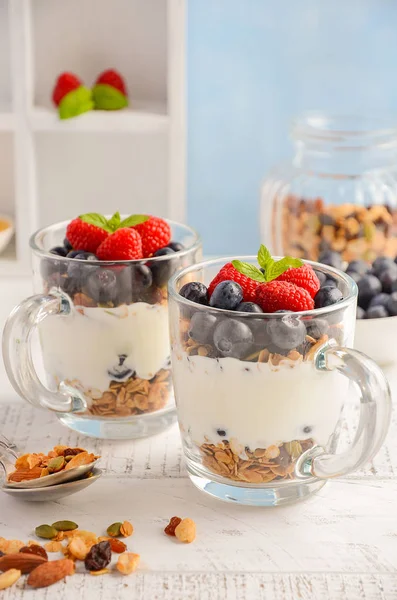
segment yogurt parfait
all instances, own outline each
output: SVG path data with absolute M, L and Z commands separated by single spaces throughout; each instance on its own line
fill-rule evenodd
M 176 417 L 170 367 L 170 351 L 167 300 L 167 281 L 174 272 L 195 262 L 201 251 L 200 241 L 195 233 L 188 227 L 153 216 L 137 215 L 121 218 L 118 212 L 110 218 L 94 213 L 90 213 L 40 231 L 31 238 L 34 254 L 34 278 L 36 291 L 58 299 L 63 307 L 60 312 L 38 322 L 38 331 L 46 383 L 50 389 L 78 395 L 82 406 L 76 411 L 58 411 L 62 422 L 83 433 L 100 437 L 136 437 L 154 432 L 172 423 Z
M 349 277 L 329 267 L 288 257 L 276 260 L 262 245 L 257 258 L 220 260 L 195 265 L 174 276 L 170 282 L 170 305 L 172 362 L 178 417 L 189 475 L 197 486 L 222 499 L 252 504 L 271 505 L 292 501 L 310 493 L 325 483 L 310 473 L 306 479 L 304 468 L 314 456 L 335 451 L 342 408 L 349 390 L 349 379 L 341 369 L 331 365 L 331 355 L 339 348 L 353 343 L 356 306 L 356 286 Z M 320 279 L 334 283 L 321 286 Z

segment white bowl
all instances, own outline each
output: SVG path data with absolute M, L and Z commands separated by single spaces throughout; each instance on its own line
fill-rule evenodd
M 397 362 L 397 316 L 389 317 L 374 319 L 360 319 L 356 321 L 355 339 L 354 348 L 366 354 L 381 366 L 383 366 Z
M 4 251 L 10 242 L 14 233 L 14 223 L 12 219 L 8 216 L 0 213 L 0 254 Z M 4 229 L 1 228 L 4 221 L 8 226 Z

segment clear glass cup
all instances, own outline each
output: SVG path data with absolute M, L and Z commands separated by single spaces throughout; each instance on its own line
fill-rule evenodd
M 337 304 L 307 312 L 263 314 L 228 311 L 193 303 L 177 293 L 186 282 L 199 281 L 207 285 L 229 259 L 219 259 L 192 266 L 173 276 L 169 283 L 169 300 L 172 366 L 178 418 L 188 473 L 193 483 L 208 494 L 227 501 L 250 505 L 271 506 L 292 502 L 318 491 L 329 478 L 344 475 L 359 468 L 376 454 L 386 435 L 390 421 L 391 399 L 388 384 L 381 370 L 370 358 L 349 348 L 353 343 L 357 294 L 356 284 L 349 276 L 330 267 L 314 263 L 308 263 L 334 280 L 345 298 Z M 357 435 L 351 448 L 342 453 L 336 453 L 341 413 L 352 380 L 361 388 L 361 409 Z M 256 257 L 242 257 L 243 261 L 256 264 Z M 293 334 L 284 335 L 285 325 L 293 328 Z
M 260 223 L 262 240 L 275 254 L 296 256 L 311 260 L 322 260 L 325 253 L 338 252 L 343 260 L 349 262 L 355 259 L 362 259 L 372 262 L 377 256 L 386 255 L 394 258 L 397 252 L 397 123 L 395 119 L 382 116 L 337 115 L 318 112 L 307 112 L 294 121 L 291 134 L 294 144 L 294 154 L 292 160 L 276 167 L 267 177 L 262 186 Z
M 51 248 L 63 244 L 67 222 L 61 223 L 43 229 L 34 234 L 30 241 L 33 257 L 33 278 L 36 295 L 26 299 L 13 310 L 5 326 L 3 337 L 3 356 L 8 377 L 19 395 L 33 404 L 55 411 L 64 424 L 85 435 L 110 439 L 143 437 L 160 431 L 175 421 L 175 407 L 170 365 L 167 284 L 169 277 L 176 271 L 192 264 L 201 258 L 201 240 L 190 227 L 169 221 L 172 231 L 172 240 L 183 244 L 184 249 L 176 253 L 142 260 L 109 262 L 81 260 L 61 257 L 48 252 Z M 42 363 L 39 369 L 32 355 Z M 39 343 L 35 347 L 35 336 Z

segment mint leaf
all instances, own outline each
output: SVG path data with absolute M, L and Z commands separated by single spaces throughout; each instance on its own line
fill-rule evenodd
M 101 228 L 107 231 L 108 232 L 112 232 L 112 229 L 109 227 L 107 219 L 102 215 L 98 213 L 87 213 L 85 214 L 79 216 L 79 217 L 82 221 Z
M 258 268 L 248 263 L 243 262 L 238 260 L 232 260 L 232 264 L 237 271 L 241 273 L 254 280 L 262 283 L 266 281 L 265 276 Z
M 113 232 L 117 230 L 120 226 L 121 218 L 119 212 L 117 211 L 111 218 L 108 222 L 108 226 L 110 227 Z
M 147 221 L 150 217 L 146 215 L 142 215 L 136 214 L 138 215 L 132 215 L 128 217 L 121 222 L 119 226 L 119 228 L 130 227 L 140 224 Z
M 291 267 L 296 268 L 302 266 L 303 262 L 299 259 L 293 258 L 288 256 L 278 261 L 273 263 L 266 271 L 266 281 L 271 281 L 275 279 Z
M 269 264 L 271 264 L 274 262 L 272 257 L 268 249 L 262 244 L 259 249 L 257 259 L 260 266 L 266 270 Z

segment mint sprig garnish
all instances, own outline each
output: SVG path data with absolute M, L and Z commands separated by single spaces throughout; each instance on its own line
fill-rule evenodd
M 123 220 L 122 221 L 118 210 L 109 220 L 105 216 L 98 213 L 87 213 L 79 216 L 79 218 L 83 221 L 103 229 L 109 233 L 112 233 L 121 228 L 128 227 L 132 227 L 148 220 L 150 216 L 144 215 L 132 215 Z
M 258 263 L 262 269 L 262 270 L 254 265 L 237 260 L 233 260 L 232 263 L 235 269 L 241 273 L 254 280 L 263 283 L 269 282 L 275 279 L 291 267 L 297 268 L 303 265 L 303 262 L 299 259 L 287 256 L 275 262 L 268 249 L 263 245 L 261 245 L 257 257 Z

